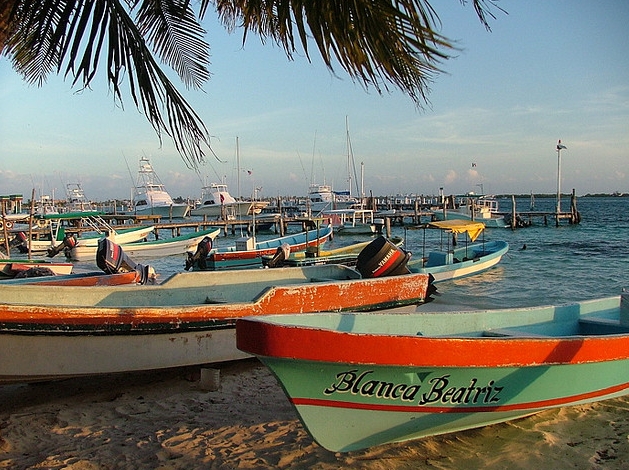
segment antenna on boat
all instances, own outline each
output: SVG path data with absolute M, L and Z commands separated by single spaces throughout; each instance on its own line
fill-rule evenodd
M 133 189 L 131 195 L 132 193 L 131 202 L 132 206 L 135 207 L 133 203 L 134 199 L 133 195 L 135 194 L 135 189 L 136 185 L 127 160 L 125 155 L 123 151 L 123 156 L 132 184 Z

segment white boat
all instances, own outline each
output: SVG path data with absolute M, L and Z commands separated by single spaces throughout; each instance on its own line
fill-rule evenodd
M 212 219 L 228 220 L 240 219 L 253 214 L 259 214 L 269 203 L 265 201 L 237 200 L 229 193 L 226 182 L 220 183 L 212 183 L 202 188 L 201 204 L 197 207 L 193 208 L 190 213 L 193 216 L 203 216 Z
M 492 196 L 469 194 L 459 198 L 455 202 L 454 198 L 449 198 L 451 204 L 444 204 L 443 210 L 435 211 L 434 214 L 436 220 L 453 220 L 457 219 L 483 222 L 487 228 L 505 228 L 509 226 L 503 215 L 499 213 L 498 201 Z
M 341 235 L 344 234 L 375 234 L 377 228 L 375 223 L 373 210 L 363 209 L 338 209 L 323 211 L 321 215 L 325 218 L 329 218 L 335 232 Z
M 203 231 L 190 233 L 171 238 L 120 244 L 121 247 L 128 256 L 134 258 L 161 258 L 166 256 L 181 255 L 191 251 L 194 252 L 197 248 L 197 244 L 207 237 L 213 241 L 219 234 L 221 229 L 214 229 Z M 89 246 L 80 244 L 66 251 L 66 256 L 73 261 L 94 261 L 98 247 L 97 245 Z
M 88 200 L 80 183 L 68 183 L 66 186 L 66 205 L 65 212 L 74 212 L 93 211 L 97 209 L 95 205 Z
M 92 228 L 92 232 L 88 234 L 83 234 L 74 241 L 79 245 L 96 246 L 100 238 L 106 237 L 118 244 L 129 243 L 141 240 L 147 237 L 155 228 L 151 225 L 119 229 L 115 229 L 101 217 L 102 213 L 95 211 L 90 212 L 78 212 L 59 214 L 51 214 L 37 218 L 37 223 L 41 229 L 34 233 L 31 241 L 25 233 L 23 244 L 20 250 L 24 252 L 30 251 L 35 252 L 45 252 L 51 250 L 61 251 L 64 241 L 71 231 L 67 224 L 71 221 L 79 226 Z
M 165 188 L 163 184 L 154 170 L 148 158 L 142 157 L 139 163 L 139 169 L 136 190 L 134 209 L 135 214 L 140 215 L 157 215 L 166 218 L 184 218 L 188 216 L 190 208 L 187 203 L 175 203 Z

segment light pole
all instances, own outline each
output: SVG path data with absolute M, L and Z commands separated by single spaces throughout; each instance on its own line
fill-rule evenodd
M 561 211 L 560 202 L 560 198 L 561 184 L 560 186 L 561 178 L 561 160 L 560 153 L 562 149 L 567 149 L 567 147 L 562 144 L 559 139 L 556 148 L 558 157 L 557 176 L 557 201 L 556 212 L 557 216 Z

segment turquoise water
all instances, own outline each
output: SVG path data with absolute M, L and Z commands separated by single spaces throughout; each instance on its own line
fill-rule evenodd
M 557 228 L 552 218 L 546 227 L 538 217 L 535 226 L 516 229 L 486 229 L 485 240 L 507 240 L 511 249 L 498 265 L 487 272 L 467 278 L 438 284 L 438 294 L 430 308 L 459 306 L 476 309 L 520 307 L 564 303 L 580 300 L 618 295 L 623 287 L 629 287 L 629 198 L 578 198 L 578 209 L 582 217 L 581 225 L 570 225 L 564 220 Z M 154 266 L 162 279 L 172 273 L 184 270 L 184 257 L 173 256 L 159 260 L 139 259 L 135 261 Z M 422 255 L 423 231 L 411 230 L 407 227 L 393 226 L 391 235 L 406 237 L 406 248 L 418 256 Z M 337 236 L 325 248 L 334 248 L 366 239 L 366 238 Z M 543 199 L 537 198 L 536 211 L 552 211 L 556 204 L 554 198 Z M 438 231 L 431 231 L 426 245 L 436 248 L 439 241 Z M 516 207 L 523 211 L 529 209 L 529 199 L 516 200 Z M 500 200 L 500 211 L 510 211 L 511 199 Z M 218 238 L 217 244 L 234 244 L 234 237 Z M 277 237 L 272 232 L 258 234 L 259 239 Z M 569 201 L 567 197 L 561 201 L 563 210 L 569 209 Z
M 510 250 L 498 265 L 487 272 L 467 278 L 438 285 L 439 295 L 435 300 L 435 304 L 468 306 L 474 308 L 501 308 L 556 304 L 615 295 L 619 294 L 623 287 L 629 287 L 629 198 L 581 198 L 576 202 L 583 221 L 577 225 L 569 225 L 565 220 L 556 228 L 554 221 L 549 219 L 549 226 L 542 225 L 541 218 L 537 220 L 538 225 L 517 229 L 486 229 L 485 239 L 506 240 L 510 245 Z M 555 199 L 541 199 L 537 198 L 535 211 L 552 211 L 556 204 Z M 516 200 L 516 207 L 524 211 L 529 209 L 529 200 Z M 511 201 L 506 199 L 500 202 L 500 211 L 510 211 Z M 562 200 L 562 210 L 568 210 L 569 200 Z

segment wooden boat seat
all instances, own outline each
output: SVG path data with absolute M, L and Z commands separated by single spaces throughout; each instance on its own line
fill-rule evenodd
M 598 335 L 621 334 L 629 333 L 629 325 L 623 325 L 617 320 L 602 318 L 583 318 L 579 320 L 579 333 L 585 335 Z
M 538 334 L 527 331 L 519 330 L 504 328 L 494 328 L 496 329 L 487 330 L 483 331 L 482 336 L 487 337 L 550 337 L 547 335 Z

